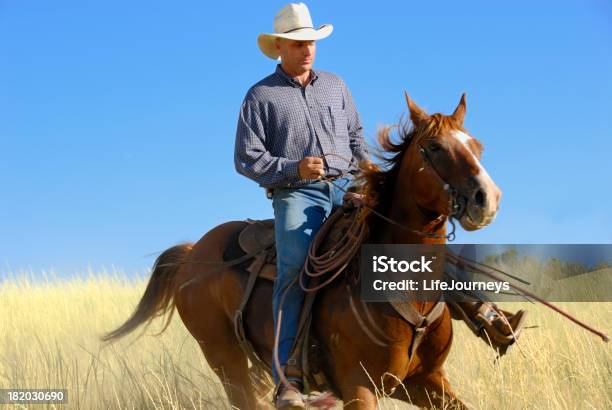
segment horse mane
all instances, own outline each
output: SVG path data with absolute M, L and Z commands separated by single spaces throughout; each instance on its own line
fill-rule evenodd
M 360 164 L 361 171 L 358 181 L 360 187 L 359 191 L 364 197 L 366 203 L 381 213 L 386 213 L 391 204 L 392 192 L 398 176 L 403 155 L 414 141 L 426 136 L 439 135 L 446 131 L 455 130 L 463 130 L 462 125 L 451 116 L 436 113 L 431 115 L 426 122 L 417 124 L 400 119 L 399 124 L 381 127 L 377 132 L 377 139 L 378 145 L 374 147 L 373 155 L 381 161 L 381 165 L 364 162 Z M 397 129 L 398 141 L 394 142 L 392 135 L 393 129 Z

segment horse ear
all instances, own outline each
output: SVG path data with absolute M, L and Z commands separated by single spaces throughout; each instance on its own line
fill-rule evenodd
M 427 113 L 423 110 L 411 99 L 406 91 L 404 92 L 406 101 L 409 111 L 411 120 L 414 124 L 425 122 L 429 117 Z
M 452 115 L 452 116 L 462 127 L 464 121 L 466 110 L 466 93 L 463 93 L 459 103 Z

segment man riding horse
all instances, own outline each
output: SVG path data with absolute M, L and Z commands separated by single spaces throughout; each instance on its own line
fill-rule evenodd
M 279 304 L 282 295 L 298 275 L 305 260 L 310 243 L 321 226 L 334 209 L 342 205 L 345 190 L 352 186 L 354 175 L 359 171 L 358 162 L 369 161 L 368 151 L 359 117 L 349 90 L 341 78 L 331 73 L 312 69 L 315 58 L 316 41 L 329 36 L 334 28 L 329 23 L 314 29 L 308 9 L 304 3 L 285 5 L 274 18 L 274 33 L 260 35 L 258 41 L 259 49 L 269 58 L 280 61 L 274 73 L 264 78 L 249 89 L 240 108 L 235 147 L 235 165 L 238 172 L 253 180 L 266 189 L 274 210 L 277 263 L 277 273 L 273 293 L 274 325 L 276 329 Z M 499 310 L 491 303 L 480 301 L 452 304 L 453 317 L 466 321 L 472 330 L 490 343 L 504 351 L 514 341 L 524 314 L 522 310 L 514 315 Z M 298 286 L 292 286 L 286 295 L 278 349 L 280 366 L 287 366 L 294 344 L 304 296 L 303 290 Z M 304 408 L 301 379 L 288 375 L 293 388 L 279 387 L 276 403 L 277 408 Z M 273 366 L 274 383 L 279 384 L 279 376 Z M 330 174 L 337 178 L 322 178 Z M 289 363 L 298 367 L 300 363 Z

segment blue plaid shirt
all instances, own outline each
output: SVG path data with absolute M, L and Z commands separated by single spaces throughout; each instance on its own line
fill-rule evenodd
M 278 64 L 275 72 L 262 80 L 249 89 L 241 106 L 237 128 L 234 159 L 236 170 L 265 188 L 298 187 L 313 181 L 300 179 L 298 173 L 298 162 L 306 156 L 321 156 L 332 153 L 353 161 L 350 165 L 346 160 L 333 155 L 324 158 L 325 172 L 330 175 L 357 170 L 356 162 L 368 158 L 368 149 L 363 137 L 363 130 L 351 94 L 342 79 L 331 73 L 311 70 L 312 75 L 310 83 L 305 87 L 301 86 L 298 80 L 287 75 Z

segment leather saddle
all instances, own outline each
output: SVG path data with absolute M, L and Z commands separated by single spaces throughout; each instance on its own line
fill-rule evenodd
M 265 248 L 275 243 L 274 223 L 274 219 L 256 220 L 248 219 L 245 221 L 249 224 L 239 233 L 239 245 L 244 252 L 249 253 Z
M 257 220 L 247 219 L 247 224 L 239 234 L 238 241 L 241 249 L 248 254 L 255 253 L 254 258 L 247 270 L 253 274 L 258 271 L 258 277 L 273 281 L 275 280 L 277 271 L 276 264 L 275 234 L 274 229 L 274 219 Z
M 257 220 L 247 219 L 247 224 L 239 234 L 238 241 L 240 248 L 247 254 L 254 254 L 254 259 L 247 269 L 251 273 L 259 272 L 258 277 L 273 281 L 276 279 L 276 253 L 275 242 L 274 219 Z M 324 252 L 330 248 L 342 238 L 350 222 L 350 218 L 341 218 L 334 225 L 323 240 L 322 249 Z M 355 203 L 350 201 L 356 197 L 352 195 L 346 197 L 343 207 L 335 211 L 348 213 L 355 209 Z

